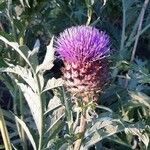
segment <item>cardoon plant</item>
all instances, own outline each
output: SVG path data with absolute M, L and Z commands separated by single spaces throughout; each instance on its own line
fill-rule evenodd
M 68 29 L 66 29 L 62 34 L 61 32 L 60 36 L 57 41 L 57 51 L 59 54 L 64 63 L 64 66 L 62 70 L 64 79 L 66 81 L 65 84 L 66 88 L 67 86 L 67 90 L 74 94 L 77 94 L 83 97 L 84 102 L 90 101 L 83 95 L 85 95 L 89 97 L 93 96 L 93 93 L 102 89 L 103 86 L 106 82 L 108 78 L 108 65 L 106 57 L 109 53 L 110 49 L 109 44 L 109 39 L 108 35 L 104 32 L 97 29 L 93 27 L 83 25 L 81 26 L 72 27 Z
M 74 95 L 78 98 L 80 97 L 82 100 L 82 105 L 78 105 L 81 103 L 76 103 L 78 107 L 87 105 L 91 102 L 95 101 L 94 97 L 96 97 L 97 90 L 98 91 L 100 91 L 108 79 L 109 74 L 107 57 L 110 51 L 109 37 L 108 36 L 105 32 L 99 30 L 93 27 L 83 25 L 81 26 L 77 26 L 67 29 L 62 33 L 60 35 L 58 39 L 57 38 L 56 47 L 57 51 L 60 57 L 63 61 L 64 63 L 64 67 L 62 68 L 63 76 L 63 77 L 65 81 L 65 86 L 69 92 Z M 74 143 L 74 150 L 79 150 L 80 148 L 82 139 L 86 128 L 87 120 L 86 116 L 88 108 L 87 110 L 83 109 L 88 107 L 83 107 L 81 113 L 79 124 L 79 128 L 77 132 L 75 130 L 75 133 L 81 133 L 82 136 Z

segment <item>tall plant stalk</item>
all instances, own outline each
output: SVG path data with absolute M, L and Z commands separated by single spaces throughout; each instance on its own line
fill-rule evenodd
M 6 150 L 12 150 L 12 149 L 9 137 L 7 129 L 3 115 L 3 113 L 1 107 L 0 108 L 0 129 L 2 136 L 4 144 Z
M 39 137 L 40 135 L 39 140 L 38 150 L 41 150 L 42 149 L 43 141 L 43 130 L 44 118 L 43 117 L 44 111 L 43 106 L 44 108 L 41 96 L 41 88 L 39 79 L 37 75 L 35 74 L 36 81 L 38 86 L 38 92 L 40 104 L 41 107 L 39 108 L 41 108 L 40 113 L 41 111 L 40 115 L 41 113 L 40 120 L 40 132 Z
M 80 150 L 80 145 L 81 147 L 82 140 L 84 136 L 84 134 L 86 127 L 87 121 L 86 123 L 85 113 L 83 113 L 85 114 L 81 113 L 80 120 L 79 133 L 81 133 L 81 137 L 75 142 L 74 146 L 74 150 Z
M 132 63 L 134 59 L 136 50 L 140 35 L 142 27 L 144 16 L 145 12 L 149 2 L 149 0 L 145 0 L 140 14 L 141 18 L 140 16 L 140 20 L 138 28 L 136 37 L 134 45 L 132 52 L 131 58 L 130 62 Z
M 23 109 L 23 97 L 21 96 L 23 96 L 20 89 L 19 90 L 19 96 L 20 108 L 20 112 L 21 116 L 20 117 L 22 121 L 24 120 Z M 23 130 L 22 126 L 20 126 L 20 134 L 23 142 L 23 146 L 24 150 L 27 150 L 27 145 L 25 135 L 24 128 Z
M 122 28 L 121 43 L 120 48 L 121 53 L 122 52 L 124 48 L 125 37 L 125 33 L 126 21 L 126 12 L 124 6 L 125 8 L 125 6 L 124 2 L 125 4 L 124 0 L 122 0 L 123 13 L 123 17 Z
M 137 33 L 135 37 L 135 41 L 132 51 L 130 62 L 131 63 L 134 61 L 135 55 L 137 48 L 138 43 L 140 35 L 141 35 L 142 27 L 143 22 L 146 9 L 148 5 L 149 1 L 150 0 L 145 0 L 142 8 L 140 14 L 140 18 L 139 25 L 137 31 Z M 126 79 L 125 84 L 126 89 L 128 85 L 128 79 Z M 130 70 L 129 70 L 127 74 L 125 75 L 129 74 Z

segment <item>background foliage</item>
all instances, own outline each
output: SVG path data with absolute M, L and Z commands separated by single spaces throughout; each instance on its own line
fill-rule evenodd
M 78 135 L 74 134 L 72 127 L 77 113 L 70 103 L 70 98 L 62 86 L 61 73 L 60 68 L 63 64 L 54 57 L 53 45 L 55 45 L 54 39 L 65 29 L 72 26 L 84 24 L 94 26 L 107 32 L 111 39 L 111 54 L 109 58 L 110 64 L 110 81 L 105 87 L 100 95 L 99 100 L 100 105 L 96 109 L 98 117 L 94 120 L 90 121 L 82 143 L 81 149 L 113 149 L 117 150 L 122 149 L 139 149 L 141 150 L 150 149 L 149 139 L 150 135 L 150 41 L 150 4 L 148 0 L 121 0 L 50 0 L 0 0 L 0 47 L 0 89 L 0 102 L 11 141 L 14 149 L 27 149 L 31 148 L 38 149 L 66 149 L 74 142 Z M 35 102 L 39 97 L 43 103 Z M 3 143 L 0 139 L 0 147 L 3 147 Z M 143 11 L 144 17 L 141 16 Z M 43 120 L 43 126 L 41 123 Z

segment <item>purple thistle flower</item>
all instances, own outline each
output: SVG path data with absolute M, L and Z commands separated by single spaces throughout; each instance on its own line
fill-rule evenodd
M 81 26 L 77 26 L 66 29 L 65 31 L 61 33 L 57 40 L 56 45 L 56 49 L 60 57 L 63 61 L 64 62 L 64 66 L 62 69 L 63 75 L 65 80 L 65 84 L 68 90 L 72 93 L 82 93 L 100 90 L 108 78 L 108 62 L 106 56 L 109 54 L 110 50 L 110 44 L 108 35 L 104 32 L 97 29 L 93 27 L 83 25 Z
M 93 27 L 83 25 L 81 26 L 77 26 L 66 29 L 62 34 L 61 32 L 60 36 L 57 41 L 57 50 L 61 57 L 63 59 L 68 62 L 74 62 L 81 61 L 79 62 L 92 61 L 97 60 L 109 53 L 110 50 L 109 45 L 109 39 L 108 35 L 104 32 L 97 29 Z

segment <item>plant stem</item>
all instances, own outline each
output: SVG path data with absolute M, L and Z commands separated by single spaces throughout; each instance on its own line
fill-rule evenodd
M 43 137 L 43 120 L 44 122 L 43 115 L 43 105 L 41 101 L 41 110 L 40 123 L 40 134 L 39 143 L 38 150 L 41 150 L 42 149 Z
M 17 40 L 17 36 L 16 31 L 13 20 L 12 11 L 12 0 L 9 0 L 7 3 L 7 15 L 9 19 L 12 29 L 12 33 L 14 37 L 13 36 L 15 43 Z
M 139 24 L 137 32 L 135 41 L 134 46 L 132 51 L 131 60 L 130 58 L 130 63 L 132 63 L 135 57 L 135 53 L 136 53 L 137 46 L 139 39 L 139 38 L 141 34 L 142 25 L 144 17 L 145 12 L 149 2 L 149 0 L 145 0 L 141 11 L 140 14 L 141 17 L 140 18 Z M 126 77 L 125 86 L 127 89 L 128 84 L 128 80 Z M 129 74 L 130 71 L 128 71 L 128 73 L 125 75 L 128 76 L 126 75 Z
M 87 9 L 87 18 L 88 16 L 87 20 L 86 25 L 89 25 L 91 21 L 92 17 L 92 12 L 93 14 L 92 9 L 92 5 L 88 2 L 90 1 L 85 0 L 86 5 Z
M 149 0 L 145 0 L 145 1 L 142 8 L 140 15 L 140 17 L 141 15 L 140 20 L 137 33 L 134 46 L 132 52 L 131 58 L 130 63 L 131 61 L 131 64 L 134 59 L 137 46 L 141 31 L 143 21 L 145 12 L 148 4 L 149 2 Z
M 23 99 L 21 90 L 19 88 L 19 96 L 20 108 L 20 112 L 21 116 L 20 114 L 20 118 L 23 122 L 24 119 L 23 112 Z M 25 137 L 25 133 L 23 127 L 19 125 L 20 127 L 20 132 L 21 138 L 23 142 L 23 146 L 24 150 L 27 150 L 27 145 Z
M 38 92 L 40 104 L 41 107 L 39 108 L 41 108 L 40 113 L 40 132 L 39 130 L 40 133 L 39 134 L 40 138 L 39 136 L 39 141 L 38 150 L 42 150 L 43 140 L 43 129 L 44 125 L 43 127 L 44 121 L 43 115 L 44 109 L 43 108 L 44 106 L 42 101 L 41 92 L 41 88 L 40 81 L 38 75 L 39 74 L 35 74 L 36 81 L 38 86 Z
M 123 17 L 122 30 L 121 40 L 120 51 L 122 52 L 124 48 L 125 37 L 125 33 L 126 21 L 126 17 L 125 19 L 126 15 L 125 8 L 124 9 L 125 3 L 124 5 L 124 0 L 122 0 L 123 12 Z
M 4 144 L 6 150 L 12 150 L 12 149 L 9 137 L 7 129 L 3 115 L 3 113 L 1 107 L 0 108 L 0 131 L 1 131 Z
M 82 135 L 80 139 L 76 140 L 76 141 L 74 145 L 74 150 L 79 150 L 81 145 L 82 139 L 83 138 L 86 127 L 87 122 L 86 121 L 85 114 L 81 113 L 80 124 L 79 129 L 79 133 L 83 134 Z

